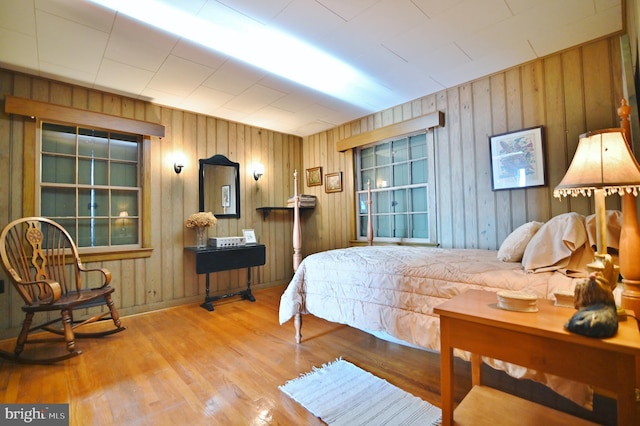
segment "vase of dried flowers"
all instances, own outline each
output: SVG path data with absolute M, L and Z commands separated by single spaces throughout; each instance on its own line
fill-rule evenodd
M 193 214 L 188 217 L 185 223 L 186 227 L 195 229 L 196 233 L 196 247 L 200 249 L 201 248 L 207 248 L 207 230 L 210 226 L 214 226 L 217 224 L 217 220 L 214 215 L 210 212 L 199 212 Z

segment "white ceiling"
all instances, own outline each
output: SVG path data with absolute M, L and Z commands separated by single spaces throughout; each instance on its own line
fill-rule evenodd
M 190 13 L 201 14 L 209 6 L 221 4 L 264 25 L 276 27 L 303 39 L 351 64 L 390 90 L 394 96 L 383 105 L 368 109 L 348 103 L 244 64 L 231 58 L 84 0 L 0 0 L 0 66 L 11 69 L 149 101 L 160 104 L 300 136 L 312 134 L 378 111 L 622 30 L 622 0 L 163 0 Z

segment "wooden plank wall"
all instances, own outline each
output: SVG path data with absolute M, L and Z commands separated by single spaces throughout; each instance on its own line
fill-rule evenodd
M 192 261 L 184 255 L 183 247 L 195 243 L 194 232 L 183 227 L 185 218 L 198 209 L 197 160 L 220 152 L 241 164 L 242 218 L 220 221 L 212 233 L 223 236 L 240 234 L 243 228 L 252 228 L 267 247 L 267 265 L 253 270 L 254 286 L 267 286 L 289 281 L 292 268 L 291 213 L 274 211 L 265 221 L 255 207 L 284 205 L 293 191 L 292 175 L 295 168 L 299 173 L 299 192 L 318 196 L 317 209 L 302 212 L 303 255 L 332 248 L 347 247 L 355 236 L 355 206 L 352 152 L 338 153 L 334 147 L 337 140 L 438 110 L 445 112 L 445 126 L 436 132 L 438 241 L 442 247 L 496 248 L 512 229 L 529 220 L 545 220 L 565 211 L 591 212 L 592 201 L 582 198 L 560 201 L 552 198 L 552 190 L 561 179 L 573 155 L 581 132 L 617 126 L 616 108 L 622 97 L 619 37 L 610 37 L 381 111 L 321 133 L 302 138 L 169 108 L 138 100 L 0 69 L 0 101 L 6 94 L 165 124 L 166 138 L 152 138 L 145 146 L 145 178 L 149 189 L 152 256 L 148 258 L 101 262 L 113 271 L 117 305 L 124 315 L 200 300 L 204 292 L 204 278 L 195 274 Z M 493 192 L 490 185 L 488 136 L 538 125 L 546 126 L 548 186 L 541 188 Z M 35 122 L 29 118 L 5 115 L 3 107 L 0 113 L 0 226 L 23 215 L 23 206 L 33 202 L 34 153 L 23 148 L 35 139 Z M 0 324 L 0 337 L 13 336 L 22 319 L 21 304 L 11 289 L 0 297 Z M 306 187 L 305 169 L 320 166 L 324 173 L 343 172 L 343 192 L 325 193 L 323 186 Z M 244 286 L 246 270 L 212 274 L 212 291 L 223 294 Z M 185 168 L 179 176 L 172 171 L 173 154 L 181 150 L 186 156 Z M 255 162 L 263 162 L 266 174 L 256 183 L 249 168 Z M 620 206 L 615 198 L 609 197 L 609 209 Z M 0 278 L 7 280 L 5 272 L 0 270 Z
M 544 221 L 560 213 L 572 211 L 588 214 L 592 212 L 592 199 L 581 198 L 559 201 L 552 196 L 553 189 L 563 177 L 577 146 L 579 135 L 586 131 L 619 126 L 616 111 L 623 94 L 619 37 L 614 36 L 538 60 L 376 113 L 327 131 L 303 138 L 303 163 L 305 168 L 321 166 L 324 172 L 342 171 L 346 179 L 345 192 L 325 194 L 321 187 L 304 187 L 304 192 L 319 196 L 319 204 L 314 213 L 303 225 L 303 255 L 347 245 L 356 235 L 354 214 L 355 198 L 353 194 L 353 153 L 336 153 L 335 145 L 338 140 L 439 110 L 445 113 L 445 127 L 437 130 L 436 137 L 438 243 L 444 247 L 497 249 L 506 236 L 519 225 L 531 220 Z M 491 185 L 488 136 L 539 125 L 545 126 L 547 187 L 492 192 Z M 607 197 L 608 208 L 619 208 L 618 197 Z
M 204 299 L 205 276 L 196 276 L 192 258 L 185 255 L 183 247 L 195 244 L 195 232 L 184 227 L 185 218 L 198 210 L 198 159 L 221 153 L 241 164 L 241 219 L 220 219 L 217 226 L 211 229 L 210 236 L 226 236 L 241 235 L 244 228 L 254 228 L 258 240 L 267 246 L 266 265 L 252 270 L 252 286 L 259 288 L 288 282 L 292 275 L 292 213 L 273 213 L 265 221 L 255 208 L 265 206 L 284 206 L 289 196 L 293 194 L 293 170 L 302 168 L 302 138 L 202 115 L 164 107 L 126 97 L 0 69 L 0 228 L 13 219 L 32 213 L 22 206 L 33 205 L 35 152 L 24 147 L 34 146 L 35 121 L 28 117 L 6 115 L 4 111 L 4 96 L 10 95 L 163 124 L 167 135 L 161 139 L 154 137 L 144 144 L 144 178 L 149 204 L 145 215 L 150 221 L 150 242 L 153 252 L 149 258 L 105 261 L 88 265 L 108 267 L 112 272 L 116 303 L 122 316 Z M 16 335 L 16 329 L 22 322 L 21 301 L 9 283 L 5 272 L 1 269 L 0 278 L 5 280 L 6 294 L 0 294 L 0 337 Z M 222 294 L 246 288 L 247 270 L 211 274 L 212 294 Z M 174 154 L 181 152 L 185 155 L 185 166 L 181 174 L 176 175 L 173 169 Z M 265 167 L 264 176 L 256 183 L 251 165 L 260 161 Z

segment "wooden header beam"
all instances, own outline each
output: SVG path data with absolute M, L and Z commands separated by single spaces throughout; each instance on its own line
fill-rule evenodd
M 28 116 L 77 124 L 85 126 L 93 126 L 105 129 L 121 131 L 137 134 L 162 137 L 165 137 L 165 127 L 159 124 L 85 110 L 59 105 L 10 96 L 6 96 L 5 101 L 5 112 L 13 114 Z
M 341 152 L 346 150 L 391 138 L 395 136 L 402 135 L 418 131 L 424 129 L 428 129 L 440 126 L 444 126 L 445 118 L 444 113 L 440 111 L 439 111 L 419 117 L 407 120 L 340 140 L 336 142 L 337 151 Z

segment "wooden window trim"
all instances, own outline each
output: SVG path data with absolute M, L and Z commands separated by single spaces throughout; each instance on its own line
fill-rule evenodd
M 151 244 L 151 215 L 148 207 L 151 201 L 151 179 L 146 170 L 150 170 L 150 159 L 151 137 L 138 131 L 143 136 L 141 141 L 142 159 L 140 164 L 142 179 L 142 211 L 140 216 L 142 220 L 142 237 L 141 246 L 131 249 L 108 250 L 97 252 L 88 252 L 80 253 L 84 262 L 91 262 L 143 258 L 149 258 L 153 251 Z M 39 120 L 25 120 L 24 125 L 23 178 L 23 216 L 34 216 L 36 209 L 35 203 L 37 154 L 39 151 L 36 146 L 39 140 L 37 136 Z M 108 129 L 111 120 L 98 122 L 95 127 L 118 131 L 132 131 L 122 128 Z M 70 116 L 58 117 L 52 116 L 50 117 L 38 117 L 43 119 L 58 122 L 68 120 Z M 79 121 L 70 123 L 80 126 L 88 126 L 83 115 L 78 117 Z M 107 116 L 106 114 L 92 113 L 76 109 L 93 117 L 100 116 Z M 162 133 L 164 136 L 164 126 L 162 126 Z M 52 112 L 58 108 L 52 108 Z M 9 112 L 5 106 L 5 111 Z M 31 103 L 36 101 L 27 101 Z
M 420 128 L 416 131 L 402 135 L 394 135 L 386 140 L 376 141 L 370 145 L 376 146 L 380 144 L 403 138 L 408 138 L 420 134 L 425 134 L 426 142 L 428 169 L 427 168 L 428 175 L 427 183 L 428 193 L 428 205 L 430 206 L 436 206 L 436 200 L 435 175 L 436 171 L 435 158 L 435 151 L 436 137 L 434 128 L 435 126 L 426 129 Z M 386 244 L 439 246 L 437 239 L 437 230 L 436 223 L 437 209 L 434 207 L 433 212 L 429 207 L 426 213 L 430 216 L 429 223 L 429 241 L 419 238 L 411 237 L 407 238 L 399 237 L 375 237 L 376 241 Z M 353 152 L 355 160 L 356 188 L 363 187 L 362 182 L 360 183 L 362 166 L 361 161 L 361 153 L 358 149 L 354 149 Z M 360 231 L 359 212 L 356 212 L 356 232 L 357 236 L 355 241 L 366 242 L 366 236 L 360 236 Z M 355 194 L 357 200 L 359 193 L 363 193 L 366 191 L 356 189 Z M 353 147 L 362 149 L 365 145 Z
M 146 258 L 151 256 L 153 249 L 148 247 L 142 247 L 134 249 L 129 249 L 113 251 L 109 251 L 92 253 L 80 253 L 84 263 L 92 262 L 105 261 L 120 260 L 142 258 Z
M 39 118 L 39 119 L 60 121 L 70 123 L 80 124 L 84 126 L 97 127 L 112 130 L 150 136 L 164 137 L 165 133 L 165 127 L 159 124 L 80 109 L 21 98 L 13 96 L 6 96 L 5 103 L 5 112 L 20 115 Z
M 337 151 L 342 152 L 354 148 L 374 143 L 395 137 L 399 135 L 407 134 L 423 130 L 428 130 L 435 127 L 443 127 L 445 118 L 444 113 L 440 111 L 432 113 L 373 130 L 349 137 L 336 142 L 336 147 Z

